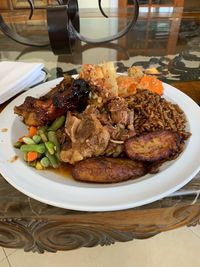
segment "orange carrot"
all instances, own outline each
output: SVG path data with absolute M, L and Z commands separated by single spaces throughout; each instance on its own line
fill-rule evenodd
M 126 97 L 134 94 L 135 93 L 136 93 L 137 86 L 136 86 L 137 84 L 135 78 L 126 76 L 118 76 L 117 79 L 118 91 L 118 95 L 122 97 Z
M 137 87 L 141 89 L 146 89 L 158 94 L 161 95 L 163 94 L 163 85 L 161 81 L 159 80 L 154 76 L 152 76 L 144 75 L 141 80 Z
M 38 153 L 33 151 L 29 152 L 27 154 L 27 161 L 30 162 L 31 162 L 37 159 L 38 157 Z
M 37 132 L 37 128 L 33 126 L 30 126 L 29 129 L 28 135 L 29 137 L 33 137 Z

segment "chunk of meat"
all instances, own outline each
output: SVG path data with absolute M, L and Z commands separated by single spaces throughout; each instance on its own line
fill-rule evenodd
M 97 156 L 104 154 L 108 145 L 110 139 L 110 135 L 108 131 L 100 122 L 94 114 L 88 115 L 78 118 L 69 112 L 68 112 L 66 121 L 65 130 L 71 141 L 71 149 L 62 149 L 60 156 L 62 161 L 72 164 L 86 158 Z
M 161 160 L 166 159 L 170 156 L 179 151 L 180 147 L 180 143 L 181 139 L 179 135 L 175 132 L 164 130 L 160 130 L 158 131 L 152 132 L 128 139 L 125 143 L 125 151 L 126 153 L 131 159 L 141 161 L 152 162 Z
M 74 144 L 77 140 L 77 129 L 80 125 L 81 123 L 81 119 L 80 119 L 74 115 L 73 116 L 71 112 L 68 112 L 66 118 L 65 128 L 65 132 L 66 132 L 68 137 L 70 138 L 71 142 L 74 142 Z
M 76 163 L 72 171 L 72 176 L 77 180 L 85 182 L 102 183 L 113 183 L 126 181 L 130 179 L 136 178 L 144 175 L 147 173 L 146 169 L 143 163 L 138 162 L 128 159 L 112 158 L 100 157 L 98 158 L 94 158 L 86 159 L 80 162 Z
M 109 133 L 111 138 L 115 140 L 125 140 L 135 135 L 136 134 L 134 128 L 133 124 L 134 118 L 134 112 L 130 109 L 127 106 L 127 104 L 123 98 L 117 97 L 118 98 L 112 100 L 105 104 L 103 108 L 99 109 L 94 105 L 88 105 L 86 109 L 84 111 L 82 116 L 94 114 L 101 123 L 104 127 L 105 126 Z
M 134 112 L 128 108 L 128 104 L 125 100 L 124 98 L 119 97 L 112 100 L 108 103 L 108 110 L 111 114 L 111 118 L 113 123 L 116 124 L 132 125 L 133 127 L 134 116 Z
M 45 95 L 39 98 L 30 97 L 26 97 L 24 103 L 14 108 L 14 112 L 23 118 L 23 120 L 27 125 L 32 126 L 38 126 L 45 125 L 56 119 L 58 117 L 64 114 L 69 110 L 72 110 L 82 108 L 86 106 L 89 93 L 89 86 L 86 81 L 80 79 L 72 80 L 66 77 L 62 82 Z
M 119 125 L 112 126 L 111 124 L 108 124 L 104 127 L 106 127 L 110 134 L 111 139 L 118 141 L 124 141 L 136 135 L 134 128 L 133 130 L 125 129 L 123 126 Z

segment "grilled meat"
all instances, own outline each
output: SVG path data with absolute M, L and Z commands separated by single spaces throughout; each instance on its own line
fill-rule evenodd
M 23 118 L 24 123 L 30 126 L 38 126 L 45 125 L 56 119 L 59 115 L 60 116 L 64 114 L 69 110 L 73 110 L 75 109 L 79 110 L 86 106 L 89 93 L 89 87 L 86 81 L 80 79 L 76 79 L 64 78 L 62 82 L 45 95 L 39 98 L 30 97 L 26 97 L 24 103 L 14 108 L 14 112 Z
M 143 163 L 138 162 L 127 159 L 113 158 L 100 157 L 94 158 L 86 159 L 75 164 L 75 165 L 72 171 L 72 176 L 77 180 L 85 182 L 102 183 L 113 183 L 120 182 L 128 180 L 132 178 L 136 178 L 144 175 L 147 173 L 146 169 Z
M 125 143 L 125 151 L 126 153 L 131 159 L 140 161 L 151 162 L 158 161 L 169 158 L 171 156 L 179 151 L 181 147 L 181 139 L 179 135 L 175 132 L 170 131 L 166 130 L 160 130 L 158 131 L 152 132 L 128 139 Z

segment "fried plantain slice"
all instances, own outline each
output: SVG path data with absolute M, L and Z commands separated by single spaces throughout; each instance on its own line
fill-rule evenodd
M 161 130 L 157 131 L 141 135 L 137 137 L 133 137 L 129 139 L 125 142 L 125 151 L 126 153 L 131 159 L 139 161 L 150 162 L 160 161 L 161 160 L 166 159 L 170 156 L 176 153 L 180 150 L 180 145 L 181 139 L 178 133 L 166 130 Z
M 72 171 L 72 176 L 77 180 L 86 182 L 99 183 L 113 183 L 125 181 L 130 179 L 139 177 L 145 175 L 147 172 L 146 168 L 143 163 L 138 162 L 128 159 L 115 158 L 99 157 L 94 158 L 89 158 L 82 161 L 76 163 Z

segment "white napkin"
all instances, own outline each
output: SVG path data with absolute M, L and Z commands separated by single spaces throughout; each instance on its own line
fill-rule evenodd
M 31 63 L 19 62 L 4 61 L 0 62 L 0 104 L 1 104 L 20 92 L 28 89 L 32 86 L 41 82 L 45 80 L 46 73 L 41 70 L 44 68 L 44 64 L 40 63 Z

